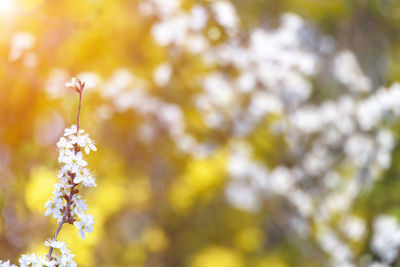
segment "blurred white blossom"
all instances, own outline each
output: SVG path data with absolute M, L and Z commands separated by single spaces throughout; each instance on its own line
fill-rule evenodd
M 36 41 L 34 35 L 28 32 L 21 32 L 14 34 L 11 38 L 10 42 L 11 50 L 9 56 L 9 60 L 12 61 L 19 60 L 17 59 L 21 58 L 24 52 L 30 49 L 34 46 Z
M 155 83 L 159 86 L 164 86 L 168 84 L 169 82 L 172 71 L 172 67 L 168 63 L 164 63 L 164 64 L 159 65 L 154 72 L 154 79 Z
M 373 234 L 371 246 L 372 250 L 379 255 L 383 262 L 389 264 L 393 262 L 396 257 L 398 253 L 398 249 L 400 245 L 400 227 L 398 223 L 395 218 L 385 215 L 381 215 L 374 220 L 373 229 Z

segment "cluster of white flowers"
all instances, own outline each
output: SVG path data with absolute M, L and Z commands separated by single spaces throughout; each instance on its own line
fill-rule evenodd
M 138 138 L 142 141 L 148 143 L 155 139 L 157 132 L 157 126 L 167 131 L 168 134 L 175 144 L 177 148 L 184 152 L 190 153 L 194 155 L 203 155 L 207 154 L 208 149 L 207 145 L 198 143 L 193 136 L 187 132 L 184 115 L 179 105 L 171 103 L 151 95 L 148 91 L 149 83 L 137 77 L 126 69 L 117 69 L 111 77 L 99 86 L 101 95 L 111 103 L 113 107 L 106 104 L 99 106 L 98 111 L 100 119 L 106 119 L 113 115 L 113 112 L 125 112 L 133 110 L 145 118 L 147 122 L 153 123 L 146 123 L 138 127 L 137 132 Z
M 391 152 L 395 144 L 393 135 L 389 129 L 382 127 L 382 122 L 400 114 L 400 87 L 396 84 L 388 88 L 372 89 L 372 82 L 363 72 L 354 54 L 350 51 L 336 51 L 334 42 L 329 37 L 319 36 L 296 14 L 284 14 L 281 18 L 281 26 L 275 29 L 256 28 L 249 31 L 247 40 L 238 35 L 240 20 L 234 6 L 228 1 L 214 1 L 208 8 L 196 4 L 191 10 L 181 9 L 177 3 L 168 13 L 158 1 L 149 0 L 160 20 L 153 27 L 153 37 L 160 46 L 169 46 L 175 57 L 177 49 L 182 53 L 199 54 L 213 72 L 194 78 L 204 90 L 193 99 L 207 126 L 212 130 L 225 130 L 231 128 L 234 139 L 227 144 L 232 154 L 227 166 L 231 179 L 226 188 L 226 197 L 231 204 L 239 208 L 251 211 L 259 211 L 265 198 L 284 197 L 294 208 L 294 212 L 283 215 L 290 217 L 288 221 L 294 222 L 292 226 L 302 237 L 313 238 L 309 229 L 314 228 L 320 229 L 315 239 L 331 258 L 333 266 L 355 266 L 356 260 L 350 242 L 362 242 L 367 235 L 366 222 L 351 212 L 354 202 L 359 194 L 372 186 L 374 181 L 391 163 Z M 259 124 L 269 117 L 274 118 L 269 130 L 273 135 L 283 137 L 287 146 L 285 153 L 289 165 L 281 164 L 270 170 L 263 162 L 255 160 L 252 148 L 247 141 L 247 137 L 252 134 Z M 346 90 L 339 90 L 332 95 L 320 90 L 329 97 L 314 102 L 313 94 L 321 88 L 313 88 L 310 78 L 327 75 L 331 77 L 327 84 L 340 83 Z M 190 28 L 196 18 L 203 22 L 200 31 Z M 207 20 L 215 20 L 221 27 L 205 28 Z M 200 16 L 193 16 L 195 10 L 207 10 Z M 238 72 L 230 75 L 225 67 L 232 67 Z M 219 42 L 210 46 L 210 40 Z M 172 70 L 168 69 L 168 78 Z M 396 257 L 398 250 L 393 250 Z
M 60 266 L 65 267 L 76 267 L 77 265 L 73 259 L 75 255 L 71 253 L 71 252 L 66 246 L 64 242 L 53 240 L 45 240 L 45 245 L 54 249 L 54 255 L 49 259 L 46 257 L 42 257 L 34 253 L 29 255 L 22 255 L 19 261 L 21 267 L 41 266 L 52 267 L 56 267 Z M 4 267 L 7 265 L 0 265 L 0 266 Z
M 58 160 L 62 166 L 58 173 L 57 177 L 59 181 L 55 186 L 54 195 L 51 200 L 46 203 L 46 216 L 52 214 L 53 218 L 57 219 L 59 223 L 66 222 L 73 223 L 75 227 L 79 229 L 79 234 L 83 239 L 85 236 L 85 232 L 92 232 L 94 220 L 92 215 L 87 214 L 87 207 L 84 200 L 77 193 L 80 191 L 76 188 L 81 185 L 84 187 L 95 187 L 96 185 L 94 178 L 87 166 L 87 162 L 83 158 L 83 151 L 87 154 L 91 151 L 97 151 L 93 141 L 89 137 L 81 128 L 77 134 L 77 126 L 73 125 L 71 128 L 67 128 L 57 144 L 59 151 L 59 156 Z

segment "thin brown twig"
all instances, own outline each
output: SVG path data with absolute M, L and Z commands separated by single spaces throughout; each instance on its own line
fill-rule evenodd
M 83 86 L 80 82 L 81 87 L 79 91 L 79 103 L 77 115 L 77 137 L 79 134 L 79 121 L 80 115 L 81 105 L 81 101 L 83 88 L 84 84 Z

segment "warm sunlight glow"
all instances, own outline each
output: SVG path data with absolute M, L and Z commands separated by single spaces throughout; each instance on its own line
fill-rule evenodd
M 11 15 L 15 9 L 15 2 L 11 0 L 0 0 L 0 13 L 2 17 L 7 15 Z
M 24 11 L 36 11 L 34 10 L 43 6 L 44 3 L 45 5 L 46 0 L 14 0 L 18 2 L 18 6 Z M 3 0 L 0 0 L 1 1 Z

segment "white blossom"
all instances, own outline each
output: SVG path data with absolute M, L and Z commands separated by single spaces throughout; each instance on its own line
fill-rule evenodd
M 94 219 L 93 216 L 84 214 L 82 213 L 78 213 L 78 217 L 82 220 L 74 222 L 74 226 L 79 229 L 79 235 L 83 240 L 85 237 L 85 232 L 92 232 L 93 230 Z
M 79 88 L 79 84 L 77 79 L 76 78 L 72 78 L 70 82 L 65 83 L 65 85 L 66 87 Z
M 58 196 L 52 197 L 52 200 L 46 202 L 45 206 L 47 209 L 45 213 L 45 216 L 49 216 L 51 213 L 53 216 L 53 218 L 60 220 L 62 216 L 61 209 L 63 206 L 63 200 Z
M 0 259 L 0 267 L 18 267 L 15 265 L 9 263 L 11 262 L 7 261 L 1 261 Z
M 67 136 L 76 135 L 77 131 L 77 127 L 76 125 L 72 125 L 70 128 L 66 128 L 65 131 L 64 136 Z M 84 130 L 83 129 L 79 129 L 79 133 L 80 135 L 84 133 Z
M 48 239 L 50 240 L 46 240 L 45 243 L 46 246 L 56 248 L 56 249 L 60 249 L 65 246 L 65 243 L 61 241 L 59 241 L 52 239 Z

